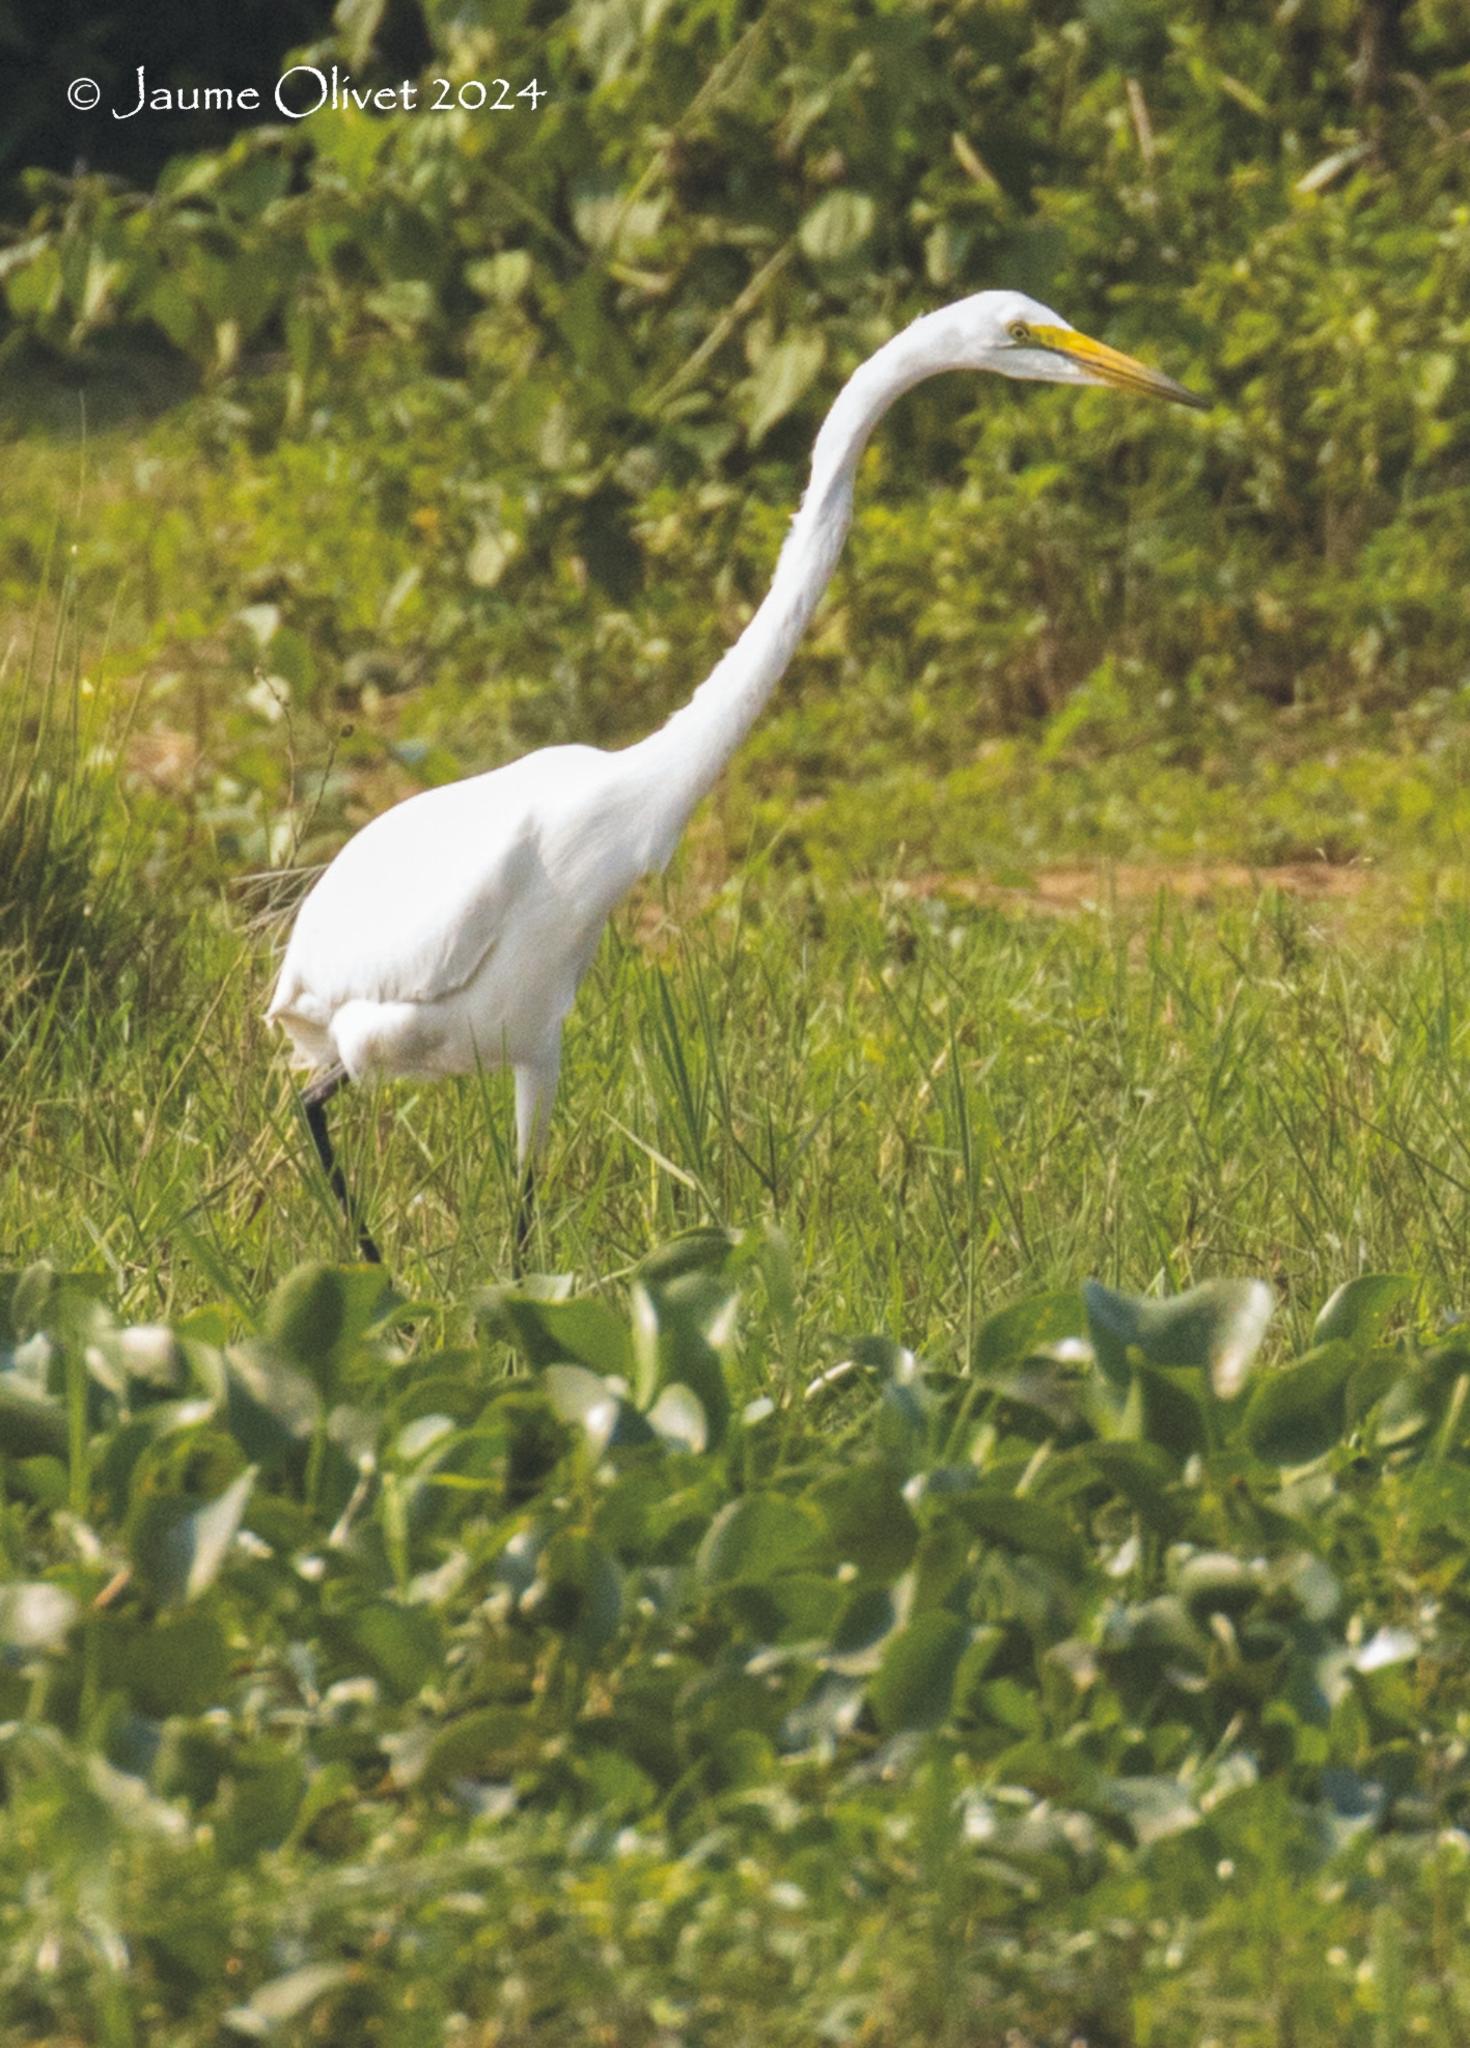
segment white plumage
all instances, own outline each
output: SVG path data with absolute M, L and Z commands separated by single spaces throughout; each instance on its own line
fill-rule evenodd
M 744 736 L 786 666 L 836 564 L 848 528 L 857 463 L 874 425 L 901 392 L 943 369 L 985 369 L 1028 380 L 1115 385 L 1191 404 L 1203 403 L 1172 380 L 1078 333 L 1048 309 L 1018 294 L 988 291 L 917 320 L 862 365 L 840 393 L 817 438 L 809 484 L 765 599 L 742 635 L 688 704 L 648 739 L 613 753 L 581 745 L 547 748 L 482 775 L 420 793 L 371 821 L 345 845 L 301 904 L 267 1015 L 286 1029 L 297 1061 L 317 1077 L 306 1095 L 320 1154 L 350 1215 L 347 1194 L 327 1141 L 321 1105 L 342 1080 L 453 1074 L 506 1063 L 515 1069 L 518 1157 L 528 1168 L 540 1149 L 556 1084 L 563 1022 L 610 913 L 640 877 L 665 865 L 693 808 Z

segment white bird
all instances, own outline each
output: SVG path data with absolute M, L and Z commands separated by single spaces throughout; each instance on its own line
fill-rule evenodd
M 711 787 L 780 679 L 835 567 L 850 524 L 856 467 L 873 428 L 901 393 L 945 370 L 991 371 L 1014 379 L 1118 387 L 1193 406 L 1207 403 L 1170 378 L 1082 334 L 1046 306 L 1012 291 L 985 291 L 922 316 L 887 342 L 844 385 L 816 437 L 809 484 L 781 552 L 770 589 L 744 631 L 687 703 L 651 736 L 612 752 L 585 745 L 552 746 L 461 782 L 420 792 L 372 820 L 347 842 L 301 903 L 267 1015 L 288 1032 L 296 1064 L 312 1071 L 302 1099 L 319 1157 L 368 1258 L 379 1254 L 355 1215 L 326 1130 L 325 1104 L 343 1083 L 386 1077 L 432 1077 L 509 1064 L 514 1070 L 519 1185 L 517 1255 L 528 1231 L 535 1169 L 557 1085 L 563 1023 L 610 914 L 640 878 L 667 865 L 692 810 Z

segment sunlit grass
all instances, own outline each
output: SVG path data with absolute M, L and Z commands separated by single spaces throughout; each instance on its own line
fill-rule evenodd
M 979 1313 L 1084 1272 L 1137 1287 L 1180 1288 L 1209 1274 L 1257 1272 L 1308 1304 L 1363 1267 L 1414 1270 L 1437 1305 L 1458 1305 L 1469 1232 L 1470 1142 L 1460 1111 L 1470 1000 L 1470 919 L 1451 911 L 1401 930 L 1390 916 L 1320 922 L 1312 909 L 1276 892 L 1205 908 L 1156 899 L 1062 918 L 888 898 L 878 888 L 822 892 L 769 875 L 734 883 L 712 902 L 622 919 L 598 958 L 573 1015 L 533 1254 L 544 1269 L 603 1274 L 681 1226 L 771 1218 L 790 1240 L 812 1311 L 834 1330 L 892 1324 L 913 1340 L 962 1347 Z M 227 906 L 194 912 L 175 982 L 148 1002 L 98 991 L 80 966 L 44 1004 L 12 1013 L 5 1027 L 0 1256 L 107 1265 L 133 1313 L 175 1310 L 228 1285 L 254 1297 L 309 1250 L 345 1256 L 350 1247 L 295 1114 L 282 1047 L 261 1023 L 272 955 Z M 401 1287 L 448 1295 L 509 1270 L 510 1084 L 490 1072 L 453 1083 L 346 1092 L 332 1107 L 345 1163 Z

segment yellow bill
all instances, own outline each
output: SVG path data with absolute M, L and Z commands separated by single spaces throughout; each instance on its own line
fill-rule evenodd
M 1209 409 L 1210 401 L 1193 392 L 1169 376 L 1113 348 L 1072 329 L 1054 326 L 1030 325 L 1027 337 L 1039 346 L 1066 357 L 1103 384 L 1200 409 Z

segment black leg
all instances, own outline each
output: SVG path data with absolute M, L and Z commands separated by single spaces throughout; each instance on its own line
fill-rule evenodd
M 536 1172 L 534 1162 L 527 1162 L 520 1174 L 515 1214 L 512 1265 L 513 1278 L 522 1278 L 525 1268 L 525 1258 L 535 1218 Z
M 331 1143 L 326 1116 L 326 1104 L 347 1082 L 347 1074 L 337 1067 L 310 1084 L 303 1092 L 301 1098 L 305 1118 L 324 1172 L 341 1205 L 349 1225 L 356 1234 L 362 1258 L 369 1263 L 381 1264 L 381 1255 L 373 1239 L 359 1217 Z

